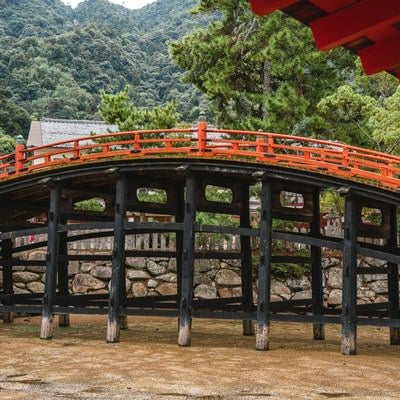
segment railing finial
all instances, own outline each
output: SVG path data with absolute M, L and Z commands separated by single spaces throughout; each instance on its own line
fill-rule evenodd
M 198 121 L 201 122 L 205 122 L 207 121 L 207 117 L 205 112 L 204 111 L 200 111 Z
M 25 141 L 22 135 L 18 135 L 16 138 L 16 144 L 19 145 L 24 145 L 25 147 Z
M 25 141 L 22 135 L 18 135 L 16 139 L 15 152 L 15 171 L 17 174 L 22 170 L 24 169 L 25 149 Z

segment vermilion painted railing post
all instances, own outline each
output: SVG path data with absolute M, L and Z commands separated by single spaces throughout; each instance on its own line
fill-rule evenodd
M 262 160 L 264 151 L 264 142 L 262 138 L 257 138 L 256 141 L 256 156 L 257 160 Z
M 349 152 L 347 147 L 343 147 L 342 160 L 342 165 L 344 166 L 348 166 L 349 164 Z
M 15 153 L 15 170 L 16 174 L 17 174 L 24 169 L 25 149 L 25 142 L 22 136 L 20 135 L 19 135 L 16 140 Z
M 74 144 L 73 156 L 76 160 L 77 159 L 80 157 L 79 145 L 79 141 L 77 140 L 76 140 L 75 139 Z
M 207 129 L 208 125 L 206 120 L 206 116 L 204 112 L 201 112 L 199 116 L 198 125 L 197 124 L 198 146 L 198 151 L 201 152 L 205 152 L 207 144 Z
M 141 148 L 140 143 L 140 134 L 137 132 L 135 132 L 134 135 L 134 150 L 136 151 L 140 151 Z
M 274 139 L 272 135 L 269 135 L 267 141 L 267 153 L 271 154 L 274 153 Z
M 257 154 L 256 159 L 258 160 L 262 160 L 264 155 L 264 151 L 265 141 L 264 137 L 260 137 L 259 135 L 256 140 L 256 152 Z M 262 132 L 262 130 L 257 131 L 260 132 Z

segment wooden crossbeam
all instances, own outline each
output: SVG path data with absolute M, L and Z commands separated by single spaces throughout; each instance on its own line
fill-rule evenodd
M 250 0 L 251 7 L 254 13 L 258 15 L 265 15 L 270 13 L 279 9 L 285 8 L 297 2 L 299 0 Z
M 368 74 L 373 74 L 385 70 L 389 70 L 400 67 L 400 32 L 399 32 L 389 40 L 381 42 L 360 50 L 358 53 L 362 62 L 364 71 Z
M 317 47 L 321 50 L 329 50 L 336 47 L 350 42 L 354 40 L 372 33 L 376 30 L 381 30 L 383 27 L 388 26 L 400 21 L 400 1 L 396 0 L 377 1 L 375 0 L 360 0 L 360 1 L 326 16 L 318 19 L 309 24 L 313 32 Z

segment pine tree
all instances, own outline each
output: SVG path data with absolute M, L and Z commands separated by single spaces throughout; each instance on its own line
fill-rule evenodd
M 99 107 L 99 111 L 102 118 L 108 123 L 118 125 L 120 131 L 124 131 L 172 128 L 176 125 L 178 116 L 177 115 L 175 101 L 171 101 L 164 105 L 152 108 L 138 108 L 130 101 L 128 91 L 128 86 L 124 90 L 114 95 L 102 92 L 101 97 L 102 101 Z
M 250 11 L 247 0 L 201 0 L 194 12 L 200 14 L 207 13 L 220 15 L 220 19 L 212 21 L 206 29 L 198 29 L 183 38 L 170 44 L 170 52 L 173 59 L 185 72 L 185 81 L 192 83 L 208 96 L 217 124 L 226 128 L 257 129 L 298 134 L 302 134 L 323 128 L 323 121 L 316 113 L 316 106 L 320 99 L 333 91 L 349 77 L 353 67 L 354 55 L 342 49 L 322 54 L 316 50 L 309 29 L 295 20 L 281 13 L 275 13 L 268 17 L 259 18 Z

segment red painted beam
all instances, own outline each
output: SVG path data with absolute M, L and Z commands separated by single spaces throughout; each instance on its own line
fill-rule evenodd
M 359 51 L 358 53 L 362 62 L 364 70 L 367 74 L 372 74 L 386 70 L 391 70 L 400 67 L 400 32 L 399 32 L 389 40 L 372 45 Z
M 336 47 L 345 44 L 374 32 L 374 30 L 379 30 L 386 26 L 389 26 L 400 21 L 400 0 L 360 0 L 360 1 L 326 16 L 318 19 L 310 23 L 317 46 L 321 50 L 328 50 Z
M 358 0 L 310 0 L 311 2 L 324 11 L 330 13 L 338 10 L 344 7 L 356 2 Z
M 297 2 L 299 0 L 249 0 L 252 8 L 253 12 L 260 16 L 269 14 L 270 13 L 279 9 L 285 8 Z

